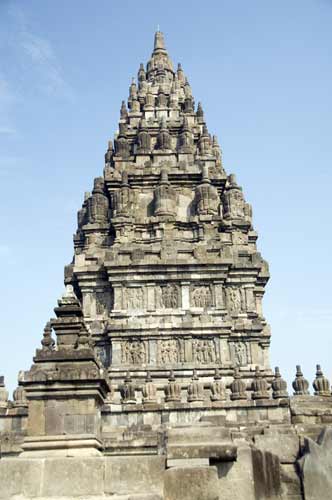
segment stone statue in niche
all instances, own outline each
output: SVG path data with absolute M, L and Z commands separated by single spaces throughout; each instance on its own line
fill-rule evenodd
M 197 186 L 195 194 L 195 198 L 196 210 L 199 215 L 218 214 L 219 207 L 220 203 L 219 195 L 217 189 L 212 185 L 210 180 L 208 176 L 208 167 L 204 166 L 202 176 L 202 182 Z
M 216 349 L 214 341 L 210 339 L 194 339 L 192 343 L 192 358 L 194 362 L 201 364 L 205 364 L 214 363 L 217 357 L 216 354 Z
M 251 361 L 250 360 L 249 346 L 247 342 L 237 341 L 239 342 L 235 342 L 229 343 L 231 359 L 234 365 L 239 367 L 248 365 Z
M 251 221 L 252 213 L 251 206 L 245 202 L 243 194 L 241 187 L 237 185 L 235 175 L 231 174 L 228 178 L 228 186 L 226 190 L 223 195 L 224 215 L 225 219 L 243 219 Z
M 114 216 L 126 217 L 130 216 L 132 210 L 133 202 L 133 194 L 128 181 L 128 176 L 127 172 L 123 171 L 122 176 L 121 186 L 119 190 L 114 193 L 113 198 L 113 212 Z
M 183 362 L 184 360 L 184 349 L 183 340 L 181 341 L 177 339 L 165 339 L 167 340 L 162 340 L 158 342 L 158 362 L 162 364 L 169 364 Z
M 99 315 L 108 315 L 111 310 L 113 306 L 113 294 L 109 291 L 105 291 L 101 292 L 97 292 L 96 295 L 96 313 Z
M 92 192 L 92 196 L 88 199 L 88 219 L 90 223 L 97 223 L 104 224 L 108 222 L 109 201 L 107 195 L 105 194 L 104 181 L 102 177 L 99 177 L 94 179 L 94 187 Z
M 213 306 L 213 302 L 212 293 L 210 287 L 206 285 L 201 285 L 203 286 L 198 286 L 193 289 L 191 293 L 191 304 L 193 307 L 206 308 L 211 307 Z
M 238 287 L 227 287 L 226 291 L 228 302 L 228 307 L 230 311 L 234 313 L 238 313 L 242 311 L 242 302 L 241 289 Z
M 145 119 L 141 119 L 139 129 L 137 140 L 138 140 L 138 145 L 137 152 L 143 154 L 141 153 L 145 153 L 147 154 L 150 152 L 151 148 L 151 137 L 147 130 L 147 125 Z
M 133 341 L 126 341 L 122 346 L 122 362 L 128 364 L 133 364 L 137 365 L 146 363 L 146 348 L 144 342 L 139 340 Z
M 157 141 L 156 145 L 157 149 L 164 151 L 168 151 L 172 149 L 171 142 L 171 136 L 168 130 L 166 121 L 164 118 L 161 122 L 160 130 L 157 137 Z
M 160 180 L 158 185 L 154 191 L 154 214 L 157 216 L 175 216 L 176 212 L 177 197 L 176 192 L 171 186 L 168 177 L 167 171 L 164 167 L 161 171 L 161 175 Z
M 179 307 L 179 290 L 177 286 L 173 284 L 167 284 L 166 286 L 162 286 L 161 289 L 161 301 L 164 308 L 174 309 L 178 307 Z
M 127 309 L 136 310 L 143 309 L 144 302 L 143 297 L 143 289 L 140 287 L 129 287 L 125 289 L 124 288 L 125 301 L 127 305 Z

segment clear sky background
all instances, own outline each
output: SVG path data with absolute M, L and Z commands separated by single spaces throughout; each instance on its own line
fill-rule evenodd
M 235 174 L 253 208 L 255 229 L 259 232 L 258 248 L 270 265 L 271 276 L 264 301 L 264 311 L 272 329 L 271 365 L 279 365 L 287 380 L 292 380 L 296 364 L 300 363 L 307 378 L 313 381 L 316 363 L 321 363 L 327 376 L 332 379 L 332 294 L 331 290 L 332 230 L 331 186 L 332 178 L 332 0 L 204 0 L 133 1 L 93 0 L 0 0 L 0 180 L 1 184 L 0 237 L 1 284 L 0 317 L 0 373 L 5 375 L 10 391 L 15 387 L 18 370 L 30 367 L 35 348 L 39 346 L 43 328 L 63 290 L 63 268 L 73 257 L 72 235 L 76 227 L 76 213 L 82 202 L 84 191 L 91 190 L 94 177 L 102 174 L 104 154 L 108 140 L 117 128 L 121 100 L 127 98 L 131 77 L 136 75 L 140 62 L 146 62 L 152 51 L 154 32 L 159 24 L 174 63 L 181 62 L 191 84 L 196 102 L 202 101 L 209 130 L 218 136 L 223 151 L 225 171 Z

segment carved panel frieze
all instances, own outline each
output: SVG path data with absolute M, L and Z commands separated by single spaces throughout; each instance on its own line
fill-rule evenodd
M 111 310 L 112 310 L 113 306 L 113 294 L 111 290 L 109 291 L 96 292 L 96 313 L 99 315 L 108 315 Z
M 212 291 L 210 286 L 206 285 L 200 285 L 192 287 L 190 297 L 190 302 L 192 307 L 208 308 L 213 306 L 213 296 Z
M 185 358 L 184 349 L 184 339 L 166 339 L 158 341 L 158 364 L 168 364 L 181 363 L 185 361 L 184 356 Z
M 238 313 L 242 312 L 244 308 L 244 304 L 245 300 L 243 296 L 243 291 L 240 287 L 232 286 L 226 288 L 226 293 L 228 310 L 233 313 Z
M 174 309 L 180 307 L 180 291 L 178 286 L 174 284 L 168 284 L 164 286 L 161 286 L 161 295 L 160 297 L 161 307 L 169 309 Z
M 142 310 L 144 307 L 144 297 L 143 288 L 141 287 L 128 287 L 123 290 L 123 299 L 125 308 L 129 310 Z
M 192 359 L 195 363 L 202 364 L 206 364 L 213 363 L 217 360 L 218 356 L 216 346 L 214 339 L 193 339 L 192 344 Z
M 147 362 L 147 350 L 145 342 L 140 340 L 128 340 L 122 344 L 122 362 L 126 364 L 133 364 L 138 365 L 143 364 Z
M 232 363 L 236 366 L 245 366 L 251 363 L 251 355 L 250 346 L 248 342 L 238 341 L 236 342 L 229 342 L 230 356 Z

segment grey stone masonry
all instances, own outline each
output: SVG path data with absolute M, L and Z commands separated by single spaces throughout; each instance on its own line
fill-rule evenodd
M 87 194 L 78 216 L 78 229 L 74 237 L 75 251 L 73 264 L 66 268 L 66 282 L 71 284 L 82 303 L 84 319 L 90 328 L 98 350 L 113 379 L 123 380 L 128 369 L 134 377 L 144 379 L 148 370 L 156 381 L 168 376 L 169 370 L 181 371 L 182 380 L 189 382 L 194 368 L 202 368 L 201 376 L 213 374 L 216 368 L 223 375 L 237 367 L 249 377 L 258 365 L 263 376 L 273 377 L 269 364 L 270 331 L 262 312 L 261 304 L 265 285 L 269 277 L 268 266 L 256 249 L 257 234 L 252 225 L 252 210 L 234 176 L 225 174 L 217 138 L 209 133 L 201 103 L 196 106 L 190 85 L 180 65 L 175 70 L 166 50 L 162 33 L 156 32 L 153 53 L 146 66 L 140 64 L 137 79 L 130 84 L 128 102 L 122 101 L 118 130 L 113 141 L 109 141 L 105 159 L 104 177 L 95 179 L 92 195 Z

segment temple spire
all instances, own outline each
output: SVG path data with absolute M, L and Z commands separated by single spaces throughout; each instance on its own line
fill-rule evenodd
M 166 49 L 164 39 L 164 34 L 158 30 L 155 34 L 154 43 L 154 53 L 163 51 L 164 52 L 166 53 Z

